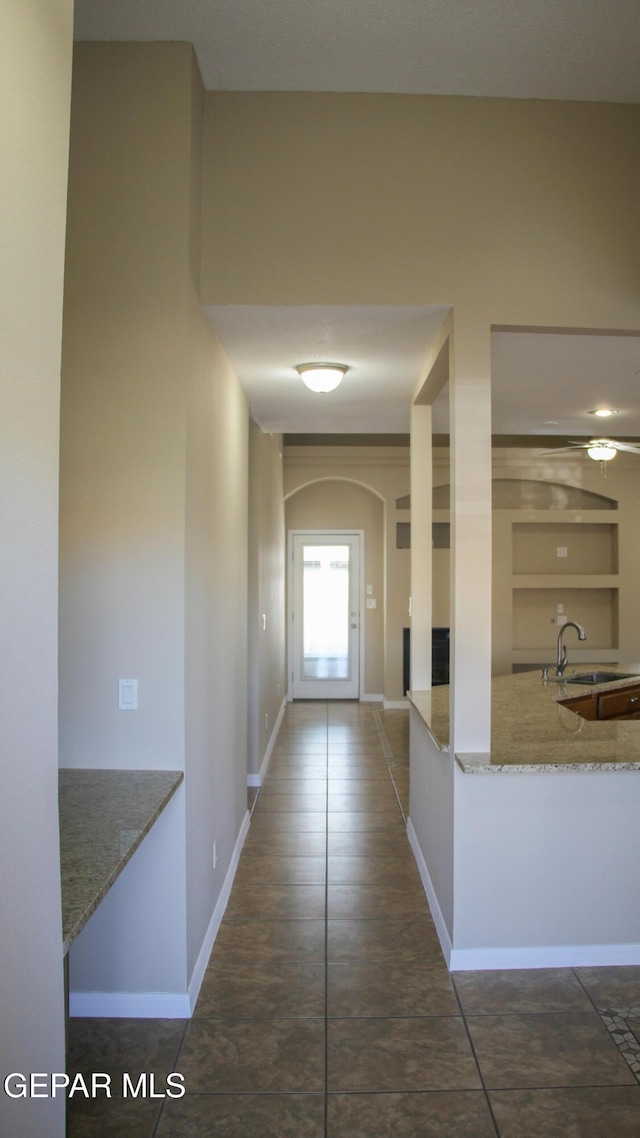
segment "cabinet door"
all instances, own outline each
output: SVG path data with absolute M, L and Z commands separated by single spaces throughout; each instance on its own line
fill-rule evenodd
M 607 719 L 630 715 L 640 710 L 640 685 L 635 685 L 630 687 L 609 692 L 600 693 L 598 697 L 598 719 Z
M 597 703 L 595 694 L 587 694 L 559 701 L 563 706 L 587 720 L 596 720 L 597 716 Z

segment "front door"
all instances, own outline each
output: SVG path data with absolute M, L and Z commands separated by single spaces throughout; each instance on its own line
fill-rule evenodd
M 309 532 L 292 534 L 292 605 L 291 609 L 292 681 L 292 698 L 297 699 L 359 699 L 360 597 L 360 535 L 356 533 Z

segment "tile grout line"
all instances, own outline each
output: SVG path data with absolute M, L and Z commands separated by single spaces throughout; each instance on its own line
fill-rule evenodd
M 407 818 L 392 774 L 389 760 L 394 758 L 394 753 L 380 714 L 376 709 L 372 708 L 371 713 L 379 736 L 387 771 L 388 776 L 391 782 L 402 817 L 406 826 L 407 822 Z
M 481 1067 L 472 1038 L 466 1015 L 463 1008 L 458 992 L 454 973 L 449 973 L 452 986 L 464 1026 L 468 1041 L 479 1076 L 485 1100 L 495 1131 L 497 1138 L 500 1138 L 500 1132 L 491 1101 L 488 1088 L 487 1088 Z
M 179 1071 L 178 1065 L 190 1020 L 186 1018 L 175 1053 L 174 1062 L 172 1069 L 174 1071 Z M 166 1097 L 161 1103 L 150 1133 L 150 1138 L 154 1138 L 156 1136 L 164 1114 L 166 1102 Z
M 577 968 L 573 967 L 571 971 L 589 1000 L 603 1025 L 607 1030 L 612 1041 L 632 1072 L 637 1082 L 640 1083 L 640 1041 L 628 1025 L 629 1012 L 634 1011 L 635 1007 L 629 1008 L 613 1008 L 603 1009 L 599 1008 L 578 974 Z M 634 1042 L 637 1047 L 632 1047 Z

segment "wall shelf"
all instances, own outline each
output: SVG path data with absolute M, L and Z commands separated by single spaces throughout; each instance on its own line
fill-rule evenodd
M 573 620 L 585 626 L 589 640 L 583 645 L 571 633 L 567 648 L 572 662 L 616 663 L 618 658 L 619 628 L 618 509 L 533 508 L 494 509 L 494 672 L 500 674 L 553 662 L 558 631 L 565 621 Z
M 619 579 L 617 574 L 600 575 L 580 574 L 565 575 L 561 574 L 520 574 L 512 576 L 512 589 L 614 589 L 618 587 Z

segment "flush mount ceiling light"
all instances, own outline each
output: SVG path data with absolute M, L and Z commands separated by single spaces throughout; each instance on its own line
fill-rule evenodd
M 331 363 L 307 363 L 296 366 L 296 370 L 307 387 L 315 393 L 326 393 L 336 389 L 349 369 L 346 365 Z
M 607 418 L 615 415 L 620 413 L 616 410 L 605 407 L 589 410 L 588 414 L 601 418 Z

